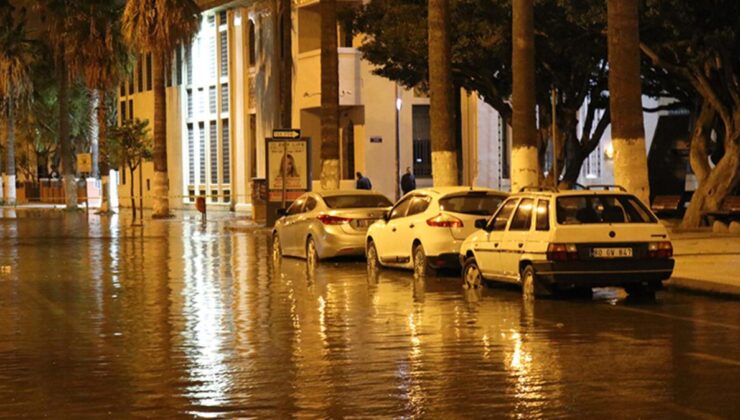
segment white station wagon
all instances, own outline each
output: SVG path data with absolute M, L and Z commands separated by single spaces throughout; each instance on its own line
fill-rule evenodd
M 466 287 L 478 287 L 484 279 L 521 284 L 525 295 L 538 296 L 571 291 L 589 293 L 592 287 L 622 287 L 630 294 L 653 295 L 671 275 L 673 270 L 672 247 L 666 229 L 640 200 L 620 187 L 608 186 L 591 186 L 587 190 L 573 191 L 549 191 L 531 188 L 510 196 L 490 219 L 475 223 L 480 229 L 465 240 L 460 249 L 463 282 Z

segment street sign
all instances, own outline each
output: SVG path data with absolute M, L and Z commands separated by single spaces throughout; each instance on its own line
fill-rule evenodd
M 77 156 L 77 168 L 80 173 L 92 173 L 92 155 L 89 153 L 78 153 Z
M 301 138 L 301 133 L 300 129 L 288 128 L 282 128 L 280 129 L 274 129 L 272 139 L 289 139 L 293 140 Z

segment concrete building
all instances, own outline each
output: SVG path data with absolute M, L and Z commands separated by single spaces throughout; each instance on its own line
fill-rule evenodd
M 201 1 L 204 9 L 200 31 L 192 45 L 175 52 L 167 90 L 167 142 L 171 208 L 190 208 L 198 195 L 207 196 L 208 205 L 243 211 L 251 210 L 251 179 L 265 177 L 265 138 L 271 135 L 277 107 L 276 23 L 268 6 L 254 6 L 252 1 Z M 339 25 L 340 167 L 342 188 L 354 188 L 354 172 L 360 171 L 371 179 L 375 189 L 395 199 L 398 175 L 410 166 L 416 175 L 418 187 L 431 185 L 431 159 L 429 99 L 418 91 L 403 89 L 393 82 L 372 74 L 372 65 L 363 59 L 357 48 L 363 40 Z M 320 140 L 320 17 L 318 0 L 294 0 L 292 14 L 293 101 L 291 125 L 312 139 L 313 187 L 318 190 Z M 496 111 L 474 94 L 463 92 L 461 96 L 461 181 L 465 184 L 485 186 L 503 190 L 509 190 L 511 134 Z M 120 87 L 119 120 L 137 117 L 153 121 L 153 97 L 151 87 L 151 59 L 145 56 L 140 58 L 131 77 Z M 611 183 L 613 179 L 610 163 L 610 137 L 607 133 L 594 153 L 584 163 L 580 182 L 584 184 Z M 119 199 L 123 206 L 128 202 L 130 181 L 139 192 L 138 178 L 127 175 L 119 177 Z M 149 207 L 153 164 L 147 162 L 143 167 L 144 205 Z M 646 113 L 646 135 L 649 149 L 657 118 Z M 338 3 L 342 7 L 358 4 L 358 0 Z

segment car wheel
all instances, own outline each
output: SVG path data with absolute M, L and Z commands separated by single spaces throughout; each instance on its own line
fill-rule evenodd
M 475 289 L 481 287 L 483 282 L 483 278 L 479 268 L 476 261 L 474 257 L 470 257 L 465 260 L 462 273 L 463 280 L 463 284 L 464 288 L 469 289 Z
M 309 237 L 306 244 L 306 259 L 309 269 L 315 268 L 319 261 L 319 258 L 315 242 L 313 238 Z
M 381 267 L 376 247 L 372 240 L 368 242 L 366 256 L 368 271 L 374 272 L 380 269 Z
M 551 294 L 550 290 L 543 284 L 536 274 L 533 267 L 530 264 L 524 267 L 521 273 L 522 291 L 524 297 L 530 299 L 552 295 Z
M 272 244 L 272 256 L 274 260 L 279 260 L 282 256 L 282 251 L 279 237 L 277 233 L 275 233 L 274 235 L 273 233 Z
M 415 277 L 420 278 L 424 278 L 428 276 L 433 274 L 433 270 L 429 267 L 427 258 L 422 244 L 419 244 L 414 247 L 412 254 L 413 258 L 413 268 Z
M 632 298 L 650 299 L 654 299 L 656 291 L 654 287 L 644 285 L 640 284 L 635 284 L 633 285 L 629 285 L 624 287 L 625 292 Z

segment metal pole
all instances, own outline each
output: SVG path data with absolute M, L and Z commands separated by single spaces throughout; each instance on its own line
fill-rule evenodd
M 287 140 L 283 139 L 283 155 L 281 163 L 281 172 L 282 172 L 281 176 L 282 182 L 282 203 L 281 207 L 284 209 L 286 208 L 286 181 L 287 171 L 286 173 L 287 167 Z
M 399 94 L 399 89 L 398 84 L 395 84 L 395 101 L 394 105 L 395 109 L 395 146 L 396 150 L 395 157 L 395 189 L 396 201 L 400 198 L 401 194 L 400 187 L 400 117 Z
M 143 219 L 144 221 L 143 214 L 143 163 L 142 161 L 139 165 L 139 205 L 140 223 L 143 227 Z
M 551 97 L 552 115 L 551 119 L 552 123 L 553 160 L 552 164 L 553 178 L 553 184 L 556 189 L 559 184 L 558 159 L 558 152 L 557 129 L 556 115 L 557 101 L 557 92 L 554 86 L 551 89 Z

